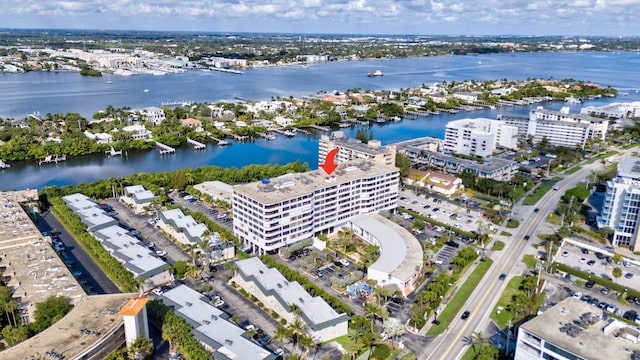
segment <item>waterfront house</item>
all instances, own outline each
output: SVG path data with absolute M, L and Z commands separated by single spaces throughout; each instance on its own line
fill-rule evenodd
M 113 141 L 113 136 L 109 134 L 105 133 L 98 133 L 96 134 L 90 133 L 87 129 L 84 133 L 85 136 L 90 139 L 95 140 L 97 144 L 107 144 Z
M 293 125 L 294 121 L 292 119 L 280 116 L 277 116 L 274 120 L 277 124 L 284 127 L 288 126 Z
M 480 92 L 456 92 L 451 95 L 455 98 L 470 102 L 476 102 L 481 94 Z
M 200 120 L 193 118 L 189 118 L 181 120 L 182 125 L 185 126 L 193 128 L 197 128 L 201 127 L 202 123 Z
M 156 126 L 162 123 L 165 119 L 165 113 L 163 109 L 156 107 L 147 107 L 142 109 L 141 108 L 140 113 L 142 114 L 146 121 L 148 121 L 152 123 Z
M 132 125 L 125 127 L 121 130 L 125 132 L 131 133 L 131 138 L 135 140 L 150 139 L 152 136 L 152 132 L 146 129 L 147 128 L 143 125 Z

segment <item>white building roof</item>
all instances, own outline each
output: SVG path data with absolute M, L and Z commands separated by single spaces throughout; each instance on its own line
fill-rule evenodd
M 194 188 L 203 193 L 213 197 L 214 198 L 222 198 L 231 203 L 232 193 L 233 187 L 230 185 L 220 181 L 209 181 L 203 183 L 194 185 Z
M 102 209 L 96 203 L 86 196 L 80 193 L 76 193 L 70 195 L 64 196 L 62 199 L 72 211 L 84 209 L 94 208 L 100 210 Z
M 270 351 L 263 348 L 254 343 L 249 339 L 242 336 L 244 330 L 227 321 L 228 315 L 208 303 L 208 299 L 201 294 L 185 285 L 181 285 L 162 294 L 161 299 L 167 305 L 173 308 L 175 312 L 187 321 L 194 329 L 194 334 L 197 339 L 211 347 L 226 358 L 239 360 L 246 359 L 274 359 L 275 357 Z M 220 357 L 213 355 L 216 359 Z
M 368 268 L 389 274 L 393 277 L 401 281 L 405 281 L 413 276 L 418 268 L 422 267 L 423 263 L 423 253 L 422 248 L 418 240 L 403 228 L 397 224 L 377 214 L 363 214 L 352 218 L 350 222 L 365 230 L 370 234 L 376 238 L 379 243 L 380 249 L 380 257 Z
M 189 238 L 194 241 L 198 242 L 200 241 L 195 239 L 201 239 L 203 233 L 208 229 L 206 225 L 198 222 L 191 216 L 187 216 L 179 209 L 173 209 L 171 210 L 162 211 L 162 215 L 177 229 L 182 228 Z
M 158 258 L 147 248 L 143 246 L 139 240 L 126 234 L 127 230 L 117 225 L 113 225 L 94 232 L 95 236 L 102 240 L 102 245 L 109 250 L 111 254 L 124 264 L 124 266 L 138 277 L 145 278 L 153 276 L 165 270 L 169 266 L 164 261 Z
M 147 203 L 152 201 L 157 198 L 154 193 L 149 190 L 147 190 L 141 185 L 134 185 L 125 187 L 125 192 L 132 196 L 132 197 L 136 203 Z
M 617 171 L 619 176 L 631 179 L 640 179 L 640 157 L 627 157 L 623 159 L 618 163 Z
M 117 220 L 109 216 L 101 209 L 91 208 L 86 208 L 88 209 L 73 210 L 75 214 L 79 216 L 84 224 L 87 225 L 87 231 L 92 232 L 96 230 L 110 225 L 114 225 L 119 224 Z
M 297 282 L 289 282 L 276 268 L 268 268 L 257 256 L 243 260 L 237 261 L 235 263 L 238 269 L 238 274 L 248 281 L 253 281 L 260 289 L 263 293 L 275 296 L 285 309 L 288 309 L 290 305 L 295 305 L 301 312 L 301 316 L 312 330 L 318 330 L 347 320 L 347 314 L 339 314 L 320 297 L 313 297 Z

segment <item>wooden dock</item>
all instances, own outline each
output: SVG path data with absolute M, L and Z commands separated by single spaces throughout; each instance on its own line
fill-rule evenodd
M 331 128 L 322 126 L 316 125 L 309 125 L 308 127 L 318 130 L 326 132 L 330 131 L 330 129 Z
M 416 111 L 405 111 L 405 115 L 408 115 L 416 117 L 426 117 L 432 114 L 428 111 L 418 110 L 414 110 Z
M 206 149 L 207 145 L 194 140 L 187 137 L 187 143 L 192 144 L 195 150 L 199 150 Z
M 235 134 L 230 134 L 230 136 L 234 138 L 236 141 L 243 142 L 250 140 L 250 137 L 248 136 L 239 135 Z
M 52 163 L 56 163 L 57 164 L 59 162 L 66 161 L 66 155 L 58 156 L 53 157 L 52 155 L 48 155 L 45 159 L 39 161 L 39 165 Z
M 277 128 L 269 128 L 269 131 L 271 131 L 284 135 L 288 137 L 292 137 L 295 136 L 295 132 L 293 131 L 288 130 L 284 130 Z
M 267 133 L 258 132 L 255 134 L 267 140 L 274 140 L 276 139 L 275 135 L 274 135 Z
M 294 130 L 301 133 L 308 135 L 309 135 L 312 133 L 308 131 L 303 129 L 297 128 L 292 129 Z
M 157 142 L 155 142 L 156 145 L 159 149 L 160 154 L 162 155 L 175 153 L 176 151 L 176 149 L 164 144 Z
M 217 139 L 219 138 L 212 137 L 213 140 L 217 141 L 218 145 L 221 146 L 225 146 L 230 144 L 230 143 L 222 139 Z

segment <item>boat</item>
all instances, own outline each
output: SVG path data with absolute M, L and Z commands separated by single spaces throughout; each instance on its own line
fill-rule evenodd
M 567 103 L 572 104 L 581 104 L 582 102 L 582 100 L 578 98 L 572 97 L 568 97 L 563 100 Z
M 368 77 L 372 77 L 383 76 L 383 73 L 379 70 L 375 70 L 377 71 L 371 72 L 368 73 Z
M 110 77 L 110 74 L 107 74 L 107 84 L 112 84 L 112 81 Z
M 146 88 L 148 89 L 144 89 L 143 92 L 147 93 L 150 92 L 150 89 Z
M 0 169 L 6 169 L 11 167 L 11 165 L 6 163 L 1 160 L 0 161 Z
M 295 136 L 295 132 L 293 131 L 288 130 L 284 132 L 284 135 L 288 137 L 292 137 Z

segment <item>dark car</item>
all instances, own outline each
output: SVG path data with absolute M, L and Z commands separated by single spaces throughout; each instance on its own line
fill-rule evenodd
M 605 258 L 603 254 L 599 252 L 595 252 L 594 255 L 595 255 L 597 259 L 601 260 Z
M 539 208 L 535 208 L 534 211 L 535 213 L 539 212 Z
M 587 265 L 592 266 L 596 264 L 596 261 L 594 260 L 589 260 L 587 263 Z
M 529 240 L 530 239 L 530 235 L 526 235 L 525 237 L 524 235 L 524 240 Z
M 582 254 L 589 254 L 589 253 L 588 249 L 584 248 L 581 249 Z
M 405 300 L 403 298 L 397 297 L 392 297 L 391 300 L 393 302 L 400 305 L 404 305 L 405 304 Z
M 595 286 L 595 281 L 593 280 L 589 280 L 585 283 L 585 287 L 588 288 L 593 288 L 594 284 Z
M 447 245 L 451 247 L 458 248 L 459 248 L 460 244 L 456 243 L 458 242 L 452 241 L 447 241 L 446 244 Z
M 623 318 L 630 321 L 635 321 L 636 315 L 637 317 L 637 312 L 633 310 L 628 310 L 623 314 Z
M 504 281 L 506 278 L 506 274 L 500 274 L 499 276 L 499 280 Z
M 468 311 L 464 311 L 461 316 L 461 319 L 464 320 L 468 319 L 470 315 L 470 312 Z

